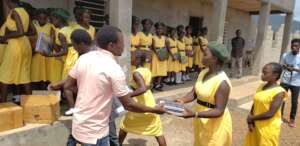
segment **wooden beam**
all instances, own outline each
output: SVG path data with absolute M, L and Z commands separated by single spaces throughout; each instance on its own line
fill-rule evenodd
M 284 12 L 280 10 L 273 10 L 269 13 L 272 14 L 284 14 Z M 259 15 L 259 11 L 250 11 L 249 14 L 252 15 Z

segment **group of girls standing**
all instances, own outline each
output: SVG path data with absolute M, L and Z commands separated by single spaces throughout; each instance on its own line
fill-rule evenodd
M 202 56 L 201 48 L 206 48 L 208 43 L 206 38 L 207 32 L 207 28 L 205 27 L 198 32 L 196 36 L 192 37 L 192 27 L 180 25 L 175 28 L 173 27 L 169 27 L 162 23 L 158 22 L 154 24 L 154 31 L 152 31 L 153 26 L 153 22 L 149 19 L 143 19 L 141 22 L 142 26 L 142 30 L 140 32 L 140 21 L 138 17 L 133 16 L 132 21 L 131 48 L 132 64 L 131 69 L 132 71 L 136 69 L 136 64 L 135 62 L 138 52 L 142 52 L 146 54 L 146 61 L 145 66 L 152 72 L 153 84 L 153 89 L 160 91 L 162 91 L 163 86 L 163 82 L 170 85 L 181 84 L 192 79 L 188 74 L 194 71 L 199 71 L 204 68 L 201 60 Z
M 0 50 L 1 54 L 0 69 L 0 92 L 0 102 L 5 102 L 7 97 L 9 85 L 16 85 L 19 87 L 24 87 L 20 94 L 30 95 L 33 90 L 45 89 L 49 83 L 54 83 L 65 79 L 78 58 L 78 53 L 73 47 L 71 40 L 71 35 L 74 30 L 81 29 L 86 31 L 93 40 L 96 32 L 94 27 L 89 24 L 90 20 L 90 13 L 87 9 L 80 7 L 75 7 L 73 12 L 75 17 L 76 22 L 69 22 L 70 14 L 65 10 L 60 8 L 36 9 L 25 7 L 21 7 L 19 0 L 5 0 L 4 4 L 6 4 L 9 9 L 8 15 L 5 22 L 1 27 L 0 40 L 1 46 Z M 40 52 L 35 52 L 38 36 L 42 34 L 50 41 L 50 53 Z M 68 102 L 70 110 L 74 106 L 72 102 Z

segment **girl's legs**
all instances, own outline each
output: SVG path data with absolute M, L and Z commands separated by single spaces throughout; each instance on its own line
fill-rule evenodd
M 155 137 L 159 145 L 160 146 L 166 146 L 166 144 L 167 146 L 166 141 L 163 135 L 161 136 L 157 136 Z
M 6 102 L 7 98 L 8 90 L 7 92 L 8 88 L 8 85 L 6 84 L 0 83 L 0 104 L 2 102 Z
M 125 130 L 120 129 L 119 134 L 119 142 L 120 146 L 122 146 L 123 143 L 127 135 L 127 132 L 123 131 Z

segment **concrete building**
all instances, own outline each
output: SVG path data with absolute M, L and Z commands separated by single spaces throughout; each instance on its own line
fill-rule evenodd
M 118 59 L 126 72 L 130 70 L 129 38 L 131 29 L 131 16 L 135 15 L 141 18 L 150 18 L 155 22 L 160 21 L 170 26 L 176 26 L 180 24 L 186 25 L 190 24 L 196 27 L 207 26 L 209 31 L 209 41 L 218 41 L 226 44 L 230 48 L 230 40 L 234 37 L 235 29 L 241 29 L 247 44 L 245 49 L 253 50 L 255 58 L 255 64 L 253 70 L 254 74 L 258 73 L 262 66 L 269 61 L 278 61 L 281 53 L 287 50 L 291 37 L 300 37 L 300 32 L 291 35 L 291 24 L 293 17 L 293 12 L 295 4 L 295 0 L 22 0 L 30 3 L 37 8 L 44 8 L 53 7 L 64 8 L 72 13 L 74 6 L 79 5 L 87 8 L 92 11 L 92 23 L 96 28 L 100 28 L 104 23 L 104 17 L 107 13 L 110 18 L 110 24 L 117 26 L 123 31 L 125 38 L 125 53 Z M 22 128 L 15 133 L 11 132 L 0 134 L 0 145 L 13 146 L 38 146 L 42 145 L 53 146 L 64 146 L 69 133 L 71 119 L 67 119 L 67 124 L 57 123 L 53 125 L 47 125 L 42 128 L 38 128 L 34 126 L 30 127 Z M 274 38 L 274 33 L 269 26 L 269 16 L 272 14 L 280 14 L 286 14 L 285 23 L 276 33 Z M 3 23 L 5 14 L 1 11 L 5 9 L 1 0 L 0 3 L 0 25 Z M 251 15 L 259 15 L 259 22 L 257 27 L 251 20 Z

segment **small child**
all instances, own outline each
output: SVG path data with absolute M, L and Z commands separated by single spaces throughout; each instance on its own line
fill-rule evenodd
M 162 132 L 162 124 L 159 115 L 151 113 L 140 113 L 128 112 L 122 120 L 120 125 L 119 140 L 121 146 L 122 146 L 123 142 L 126 137 L 128 132 L 141 135 L 154 136 L 159 144 L 159 146 L 166 146 L 166 142 Z M 147 58 L 145 53 L 137 53 L 136 63 L 137 69 L 133 73 L 133 79 L 131 82 L 131 86 L 134 90 L 131 95 L 135 101 L 146 106 L 151 107 L 155 107 L 156 105 L 155 100 L 151 91 L 150 88 L 152 76 L 151 72 L 147 67 L 143 67 L 146 62 L 146 58 Z

